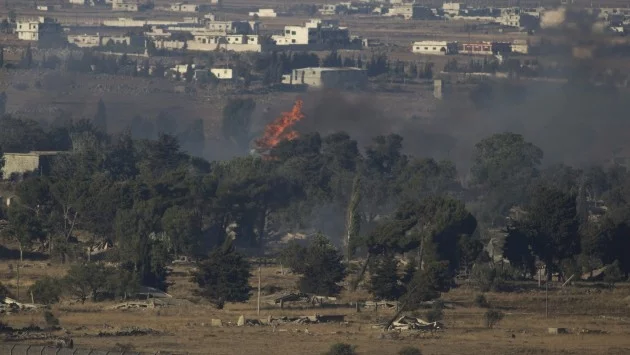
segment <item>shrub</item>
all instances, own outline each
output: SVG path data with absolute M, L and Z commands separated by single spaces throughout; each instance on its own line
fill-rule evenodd
M 605 270 L 604 275 L 604 281 L 609 284 L 610 288 L 614 287 L 615 283 L 619 282 L 624 280 L 624 275 L 620 267 L 619 263 L 620 262 L 616 260 Z
M 505 275 L 501 273 L 495 268 L 488 264 L 478 264 L 473 267 L 470 278 L 481 292 L 498 291 L 504 288 L 505 279 Z
M 350 344 L 342 343 L 337 343 L 332 345 L 326 354 L 327 355 L 356 355 L 356 350 L 355 352 L 356 347 Z
M 108 276 L 115 272 L 113 268 L 108 268 L 101 264 L 95 263 L 87 263 L 85 264 L 78 264 L 72 265 L 64 279 L 64 284 L 66 287 L 67 291 L 83 303 L 89 296 L 94 303 L 104 294 L 108 293 Z
M 434 322 L 442 320 L 444 315 L 443 309 L 443 305 L 439 303 L 435 302 L 437 303 L 434 303 L 432 308 L 426 312 L 426 320 L 429 322 Z
M 484 314 L 484 318 L 485 324 L 487 327 L 491 329 L 503 319 L 504 315 L 501 311 L 490 309 Z
M 422 354 L 421 350 L 415 347 L 413 347 L 409 346 L 409 347 L 402 348 L 397 354 L 400 355 L 422 355 Z
M 489 304 L 484 294 L 479 294 L 475 296 L 474 301 L 473 301 L 476 306 L 482 308 L 488 308 L 489 306 Z
M 55 317 L 53 313 L 49 311 L 45 311 L 43 315 L 46 325 L 50 328 L 54 328 L 52 329 L 59 327 L 60 322 L 59 321 L 57 317 Z
M 11 297 L 12 299 L 12 295 L 6 286 L 4 286 L 0 281 L 0 299 L 4 299 L 6 297 Z
M 41 279 L 36 281 L 28 290 L 33 296 L 34 302 L 48 305 L 53 304 L 59 302 L 62 292 L 61 280 L 51 277 L 46 276 Z

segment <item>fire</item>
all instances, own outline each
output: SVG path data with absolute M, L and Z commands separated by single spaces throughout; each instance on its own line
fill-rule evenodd
M 264 136 L 256 141 L 256 144 L 260 150 L 270 150 L 284 140 L 292 140 L 298 138 L 300 134 L 292 129 L 292 127 L 306 116 L 302 112 L 303 100 L 298 99 L 290 112 L 283 112 L 281 116 L 265 127 Z

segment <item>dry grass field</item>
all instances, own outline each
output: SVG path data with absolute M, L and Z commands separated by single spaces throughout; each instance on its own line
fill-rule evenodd
M 443 299 L 453 306 L 445 311 L 445 330 L 434 334 L 417 332 L 387 333 L 372 327 L 376 322 L 385 320 L 392 316 L 392 311 L 364 311 L 357 313 L 352 307 L 336 308 L 279 309 L 263 303 L 260 316 L 256 316 L 256 297 L 252 297 L 247 304 L 228 304 L 224 310 L 217 310 L 192 294 L 196 287 L 190 282 L 189 267 L 179 266 L 174 268 L 169 280 L 172 284 L 169 291 L 175 298 L 189 300 L 183 305 L 140 310 L 116 311 L 105 309 L 113 303 L 72 304 L 67 300 L 52 307 L 52 311 L 59 319 L 63 328 L 59 335 L 67 334 L 73 338 L 75 347 L 92 347 L 102 349 L 110 349 L 131 344 L 136 351 L 169 351 L 192 354 L 322 354 L 332 343 L 343 342 L 357 345 L 358 354 L 394 354 L 406 345 L 420 347 L 424 354 L 460 354 L 464 353 L 505 354 L 630 354 L 630 289 L 626 284 L 611 290 L 585 285 L 560 289 L 556 286 L 549 291 L 549 318 L 545 317 L 545 291 L 533 290 L 516 293 L 487 293 L 488 302 L 505 313 L 505 318 L 493 329 L 488 329 L 482 325 L 482 316 L 486 309 L 475 307 L 472 301 L 477 292 L 464 286 L 443 295 Z M 235 324 L 240 315 L 250 318 L 264 318 L 283 315 L 311 315 L 316 314 L 346 314 L 347 324 L 287 324 L 278 326 L 275 330 L 269 326 L 236 326 L 210 327 L 211 319 L 216 318 Z M 27 286 L 43 275 L 59 276 L 64 274 L 65 266 L 28 260 L 21 273 L 23 288 Z M 290 291 L 295 284 L 296 276 L 280 275 L 277 268 L 265 267 L 262 273 L 262 287 L 274 285 Z M 15 328 L 32 324 L 44 326 L 42 312 L 10 314 L 1 320 Z M 99 331 L 115 329 L 125 327 L 149 328 L 158 331 L 160 335 L 98 337 Z M 7 261 L 0 264 L 0 280 L 15 292 L 15 278 L 9 278 Z M 367 298 L 365 291 L 354 294 L 342 294 L 340 301 Z M 547 327 L 568 328 L 570 334 L 556 335 L 548 334 Z M 252 286 L 257 283 L 256 277 L 252 277 Z

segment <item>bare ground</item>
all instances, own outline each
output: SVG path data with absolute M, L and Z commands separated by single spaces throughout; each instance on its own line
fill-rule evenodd
M 190 283 L 190 268 L 177 266 L 169 281 L 174 283 L 169 291 L 174 297 L 188 299 L 192 302 L 188 305 L 140 310 L 120 311 L 104 310 L 111 303 L 83 304 L 72 304 L 67 300 L 51 309 L 74 341 L 75 347 L 112 348 L 117 344 L 132 344 L 137 351 L 176 351 L 196 354 L 322 354 L 332 343 L 343 342 L 358 345 L 359 354 L 394 354 L 404 346 L 415 346 L 421 348 L 424 354 L 458 354 L 465 353 L 504 354 L 624 354 L 630 353 L 630 308 L 627 300 L 630 290 L 626 284 L 614 290 L 597 288 L 592 285 L 549 291 L 549 318 L 545 317 L 544 291 L 533 290 L 516 293 L 487 293 L 488 302 L 505 312 L 505 319 L 493 329 L 488 329 L 482 325 L 482 315 L 486 311 L 471 304 L 476 291 L 463 287 L 444 294 L 443 299 L 454 303 L 454 308 L 445 311 L 445 330 L 434 334 L 406 332 L 397 335 L 385 334 L 371 325 L 391 317 L 392 312 L 381 310 L 377 313 L 364 310 L 357 314 L 353 308 L 278 309 L 263 303 L 260 316 L 256 315 L 256 297 L 245 304 L 228 304 L 224 310 L 218 310 L 193 295 L 194 285 Z M 275 331 L 269 326 L 238 327 L 227 325 L 220 328 L 210 326 L 211 319 L 216 318 L 235 324 L 240 315 L 250 318 L 265 318 L 269 315 L 310 315 L 315 314 L 346 314 L 347 324 L 280 325 Z M 64 273 L 65 266 L 38 262 L 26 262 L 31 266 L 22 269 L 22 280 L 24 287 L 43 274 L 58 276 Z M 263 268 L 262 286 L 272 285 L 289 290 L 295 285 L 296 276 L 280 275 L 276 267 Z M 159 331 L 160 335 L 101 337 L 97 335 L 99 331 L 125 327 L 150 328 Z M 3 317 L 3 321 L 14 327 L 26 326 L 30 324 L 43 325 L 42 313 L 21 313 Z M 14 289 L 15 279 L 9 279 L 7 262 L 0 264 L 1 281 Z M 551 335 L 546 332 L 548 327 L 567 327 L 571 334 Z M 342 294 L 341 301 L 367 297 L 364 291 L 354 295 Z M 257 283 L 256 277 L 252 277 L 252 285 Z

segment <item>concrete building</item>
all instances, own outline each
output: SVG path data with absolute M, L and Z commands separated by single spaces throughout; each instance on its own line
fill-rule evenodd
M 91 35 L 87 34 L 75 35 L 68 35 L 68 43 L 73 44 L 81 48 L 98 47 L 109 45 L 118 45 L 141 46 L 143 45 L 143 38 L 139 36 L 125 36 L 103 35 L 98 33 Z
M 176 25 L 182 22 L 181 21 L 163 20 L 146 19 L 130 18 L 116 18 L 118 19 L 103 20 L 103 26 L 108 27 L 115 27 L 136 28 L 140 28 L 146 26 L 163 26 Z
M 282 35 L 276 35 L 271 37 L 278 46 L 289 45 L 307 45 L 316 44 L 345 45 L 350 42 L 349 29 L 339 26 L 339 21 L 335 20 L 330 20 L 312 19 L 303 26 L 285 26 L 284 30 Z
M 217 34 L 256 34 L 259 33 L 260 23 L 256 21 L 208 21 L 205 27 L 207 31 Z
M 519 14 L 505 14 L 498 18 L 498 23 L 504 26 L 511 27 L 520 27 L 520 23 L 521 15 Z
M 144 36 L 152 40 L 161 39 L 165 39 L 169 38 L 172 34 L 172 33 L 165 30 L 164 28 L 156 26 L 152 26 L 150 31 L 144 32 Z
M 260 9 L 256 12 L 250 12 L 249 15 L 250 17 L 265 18 L 273 18 L 277 17 L 277 14 L 274 9 Z
M 458 15 L 460 11 L 463 7 L 461 3 L 449 2 L 444 2 L 442 6 L 442 11 L 446 14 L 451 15 L 449 16 L 454 16 Z
M 240 52 L 261 52 L 273 45 L 270 43 L 264 43 L 262 37 L 258 35 L 221 35 L 199 34 L 195 34 L 193 41 L 187 41 L 187 49 L 191 51 L 211 51 L 220 50 Z
M 140 5 L 137 1 L 129 0 L 114 0 L 112 3 L 112 10 L 115 11 L 138 12 L 140 9 Z
M 333 16 L 339 14 L 341 9 L 341 6 L 337 4 L 322 4 L 318 10 L 318 13 L 324 16 Z
M 178 2 L 180 3 L 175 3 L 170 5 L 169 10 L 175 12 L 184 12 L 193 13 L 202 11 L 209 10 L 209 6 L 205 5 L 195 4 L 190 4 L 186 2 Z
M 235 78 L 233 71 L 233 69 L 225 68 L 214 68 L 210 69 L 210 71 L 217 79 L 222 80 L 234 80 Z
M 44 17 L 40 17 L 36 19 L 18 19 L 16 25 L 16 31 L 20 40 L 33 41 L 38 41 L 49 38 L 60 37 L 62 30 L 61 25 L 52 19 Z
M 308 68 L 294 69 L 291 74 L 283 76 L 282 83 L 289 85 L 305 85 L 316 88 L 351 88 L 364 86 L 367 82 L 367 70 L 356 68 L 323 68 Z
M 68 0 L 69 4 L 78 5 L 86 5 L 86 0 Z
M 418 42 L 414 42 L 412 46 L 412 52 L 417 54 L 438 55 L 442 55 L 453 54 L 457 53 L 457 42 L 437 41 L 420 41 Z
M 528 54 L 529 52 L 529 45 L 527 41 L 525 40 L 514 40 L 511 44 L 511 52 L 513 53 Z
M 492 43 L 488 42 L 479 42 L 477 43 L 462 43 L 459 49 L 459 54 L 480 55 L 493 55 L 492 47 Z
M 44 175 L 48 173 L 50 168 L 51 162 L 54 157 L 60 153 L 55 151 L 33 151 L 26 153 L 4 153 L 5 164 L 2 170 L 2 179 L 8 179 L 16 175 L 20 176 L 26 173 L 32 173 L 40 175 Z
M 185 42 L 187 41 L 171 40 L 161 39 L 157 39 L 153 42 L 155 45 L 156 49 L 173 50 L 181 50 L 185 48 L 187 43 Z
M 55 8 L 51 5 L 37 5 L 37 10 L 40 11 L 51 11 Z
M 415 4 L 403 4 L 399 5 L 396 5 L 389 10 L 384 16 L 395 17 L 401 17 L 407 20 L 412 19 L 422 19 L 433 18 L 434 15 L 430 8 L 429 8 Z

